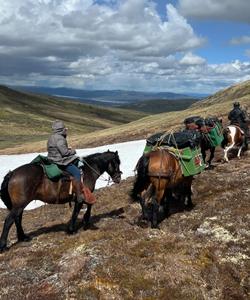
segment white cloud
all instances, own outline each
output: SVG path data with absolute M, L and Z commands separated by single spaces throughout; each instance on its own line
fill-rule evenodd
M 182 59 L 180 60 L 180 64 L 185 65 L 200 65 L 205 63 L 206 61 L 205 59 L 199 56 L 193 54 L 189 52 L 190 53 L 186 53 Z
M 186 0 L 179 0 L 179 4 L 178 6 L 180 11 L 184 16 L 191 17 L 199 19 L 213 19 L 234 21 L 245 22 L 250 22 L 250 1 L 246 0 Z
M 205 38 L 196 35 L 192 27 L 171 3 L 166 6 L 166 16 L 162 19 L 156 9 L 155 3 L 149 0 L 96 1 L 90 0 L 0 0 L 0 80 L 1 84 L 64 86 L 82 88 L 109 89 L 130 89 L 154 91 L 176 91 L 183 92 L 190 90 L 208 93 L 248 76 L 250 69 L 248 63 L 234 62 L 226 64 L 208 65 L 203 57 L 194 54 L 195 49 L 203 45 Z M 210 1 L 204 1 L 208 9 Z M 189 0 L 190 5 L 195 6 L 193 1 Z

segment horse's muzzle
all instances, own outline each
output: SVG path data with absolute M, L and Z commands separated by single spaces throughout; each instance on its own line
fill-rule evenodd
M 121 177 L 122 171 L 120 171 L 116 173 L 111 177 L 114 183 L 118 183 L 116 184 L 120 183 L 121 179 Z

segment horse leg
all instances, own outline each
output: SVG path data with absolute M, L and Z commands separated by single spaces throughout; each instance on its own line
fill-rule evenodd
M 159 228 L 158 223 L 158 218 L 159 206 L 160 206 L 155 196 L 153 196 L 152 201 L 152 215 L 151 228 Z
M 170 209 L 170 202 L 172 202 L 173 198 L 172 189 L 167 189 L 165 193 L 163 203 L 162 202 L 165 217 L 167 217 L 169 215 Z
M 240 147 L 237 154 L 238 159 L 240 159 L 241 152 L 243 148 L 243 145 L 241 146 Z
M 17 232 L 17 235 L 18 241 L 23 241 L 27 242 L 31 240 L 31 237 L 25 234 L 23 230 L 22 223 L 23 209 L 22 209 L 15 219 L 15 223 Z
M 155 192 L 152 197 L 152 216 L 151 227 L 154 228 L 159 228 L 158 223 L 159 208 L 160 206 L 161 200 L 162 200 L 165 193 L 165 190 L 162 188 L 161 188 Z M 165 189 L 165 184 L 164 187 Z
M 233 144 L 229 145 L 231 146 L 225 147 L 224 152 L 224 160 L 227 162 L 229 162 L 228 155 L 227 154 L 229 150 L 233 148 L 234 144 L 233 142 Z
M 74 234 L 73 233 L 77 232 L 76 225 L 76 221 L 81 208 L 82 208 L 83 203 L 78 203 L 80 202 L 75 201 L 75 203 L 71 219 L 69 223 L 67 232 L 70 234 Z
M 146 203 L 149 203 L 149 201 L 151 198 L 154 192 L 154 188 L 152 184 L 150 184 L 146 190 L 142 192 L 140 196 L 139 197 L 139 202 L 141 206 L 142 210 L 142 220 L 144 220 L 149 221 L 149 217 L 148 210 Z
M 92 206 L 91 204 L 87 204 L 87 209 L 84 215 L 83 220 L 83 229 L 86 230 L 89 228 L 90 222 L 91 210 Z
M 201 152 L 204 163 L 205 165 L 206 163 L 206 151 L 204 147 L 201 147 Z
M 7 249 L 7 240 L 9 232 L 10 229 L 16 218 L 19 213 L 20 215 L 20 209 L 21 211 L 24 209 L 17 208 L 19 209 L 15 208 L 11 210 L 5 220 L 3 230 L 0 239 L 0 252 L 1 252 Z
M 210 148 L 210 156 L 208 162 L 208 167 L 210 168 L 211 167 L 211 163 L 214 157 L 215 149 L 215 147 L 211 147 L 213 148 Z
M 194 206 L 194 205 L 192 201 L 192 190 L 190 186 L 186 192 L 185 198 L 187 198 L 187 202 L 185 202 L 185 209 L 187 210 L 191 210 Z

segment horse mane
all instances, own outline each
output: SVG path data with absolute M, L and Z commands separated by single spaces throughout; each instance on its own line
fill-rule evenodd
M 103 158 L 107 158 L 111 155 L 109 154 L 115 155 L 114 157 L 115 157 L 118 164 L 120 164 L 120 160 L 118 154 L 116 155 L 116 152 L 108 151 L 101 153 L 100 152 L 88 155 L 89 156 L 81 157 L 80 160 L 84 162 L 85 161 L 90 164 L 97 163 L 101 161 L 103 161 Z M 102 159 L 100 159 L 101 157 Z

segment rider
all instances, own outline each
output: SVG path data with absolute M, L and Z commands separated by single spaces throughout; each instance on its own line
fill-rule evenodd
M 79 169 L 73 162 L 79 159 L 76 155 L 76 150 L 69 147 L 66 139 L 67 135 L 67 129 L 64 124 L 62 120 L 55 120 L 52 124 L 52 130 L 53 132 L 49 138 L 47 144 L 48 158 L 60 167 L 68 172 L 73 176 L 75 180 L 76 190 L 77 202 L 80 203 L 86 202 L 86 199 L 84 198 L 82 193 L 81 174 Z
M 242 128 L 245 134 L 245 140 L 244 140 L 246 148 L 247 148 L 248 144 L 248 139 L 249 135 L 248 128 L 247 120 L 248 122 L 248 117 L 245 111 L 241 109 L 240 104 L 239 102 L 234 102 L 233 105 L 234 106 L 233 110 L 230 111 L 228 115 L 228 119 L 230 120 L 230 124 L 233 125 L 237 125 L 241 128 Z

